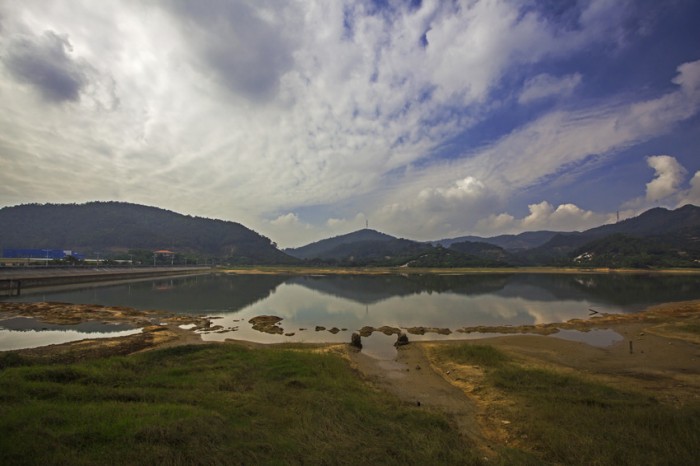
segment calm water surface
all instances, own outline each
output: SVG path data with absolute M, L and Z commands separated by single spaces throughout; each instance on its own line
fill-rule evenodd
M 145 281 L 135 283 L 31 294 L 11 299 L 17 301 L 48 301 L 127 306 L 139 309 L 159 309 L 179 313 L 208 315 L 216 318 L 212 323 L 222 327 L 219 331 L 202 334 L 205 340 L 243 339 L 261 342 L 349 342 L 350 333 L 364 326 L 412 327 L 417 326 L 449 328 L 453 331 L 466 326 L 487 325 L 491 326 L 533 324 L 564 321 L 574 318 L 588 318 L 590 308 L 600 312 L 636 312 L 654 304 L 700 298 L 700 280 L 699 276 L 588 274 L 475 274 L 469 275 L 316 276 L 297 277 L 257 275 L 213 275 Z M 252 329 L 247 320 L 257 315 L 274 315 L 283 318 L 279 325 L 292 336 L 263 334 Z M 584 341 L 602 346 L 610 344 L 621 337 L 612 331 L 559 332 L 558 337 Z M 381 351 L 395 341 L 395 336 L 388 337 L 376 332 L 363 340 L 366 352 Z M 457 338 L 474 337 L 460 333 L 448 335 L 409 336 L 413 339 Z M 335 334 L 325 330 L 315 331 L 316 326 L 345 329 Z

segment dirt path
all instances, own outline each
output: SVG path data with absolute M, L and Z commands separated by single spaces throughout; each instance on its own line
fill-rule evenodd
M 485 456 L 493 456 L 493 452 L 488 447 L 477 422 L 477 408 L 473 401 L 467 397 L 462 390 L 448 382 L 434 370 L 420 346 L 413 344 L 399 347 L 396 360 L 386 360 L 376 359 L 357 351 L 349 351 L 350 362 L 362 375 L 368 381 L 379 388 L 393 394 L 406 403 L 428 409 L 432 409 L 448 415 L 453 421 L 466 440 L 482 449 Z

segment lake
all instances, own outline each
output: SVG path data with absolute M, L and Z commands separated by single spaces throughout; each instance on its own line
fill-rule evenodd
M 453 332 L 449 335 L 409 335 L 412 340 L 477 338 L 485 335 L 455 333 L 458 328 L 482 325 L 493 326 L 549 323 L 589 317 L 590 310 L 611 313 L 637 312 L 653 304 L 694 299 L 700 299 L 700 275 L 630 274 L 489 274 L 458 275 L 340 275 L 306 276 L 256 275 L 209 275 L 141 281 L 132 283 L 27 294 L 9 299 L 16 301 L 51 301 L 164 310 L 179 313 L 214 316 L 213 324 L 221 327 L 201 336 L 206 340 L 240 339 L 261 342 L 348 342 L 351 333 L 365 326 L 386 326 L 406 328 L 418 326 L 448 328 Z M 588 332 L 562 331 L 554 336 L 605 346 L 622 338 L 610 330 Z M 260 315 L 273 315 L 283 318 L 279 325 L 290 336 L 262 333 L 252 329 L 249 318 Z M 386 352 L 396 338 L 376 332 L 363 340 L 367 352 Z M 0 347 L 3 332 L 18 332 L 0 322 Z M 334 327 L 341 330 L 337 333 L 328 332 Z M 316 331 L 317 326 L 327 329 Z

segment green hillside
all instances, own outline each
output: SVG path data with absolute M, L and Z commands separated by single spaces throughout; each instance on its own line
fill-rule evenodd
M 32 204 L 0 208 L 0 248 L 61 248 L 79 251 L 85 254 L 102 253 L 102 257 L 116 256 L 131 251 L 148 251 L 167 249 L 183 255 L 214 258 L 231 263 L 294 263 L 295 259 L 278 250 L 271 240 L 238 223 L 184 215 L 158 208 L 120 202 L 92 202 L 84 204 Z

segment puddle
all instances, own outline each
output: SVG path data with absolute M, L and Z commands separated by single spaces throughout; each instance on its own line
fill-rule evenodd
M 394 361 L 397 356 L 397 350 L 394 344 L 398 336 L 394 335 L 387 336 L 380 332 L 374 332 L 371 336 L 362 338 L 362 353 L 375 359 L 383 361 Z
M 48 324 L 31 318 L 17 317 L 0 321 L 0 351 L 4 351 L 33 348 L 88 339 L 122 337 L 141 333 L 142 329 L 124 324 L 115 324 L 100 322 L 84 322 L 73 325 Z
M 585 343 L 592 346 L 601 347 L 605 347 L 610 346 L 624 339 L 624 337 L 613 330 L 607 329 L 596 329 L 585 332 L 576 330 L 560 329 L 559 332 L 549 335 L 549 337 L 559 338 L 567 340 Z
M 133 325 L 122 323 L 113 323 L 93 321 L 67 325 L 46 323 L 36 319 L 27 317 L 14 317 L 9 319 L 0 320 L 0 330 L 10 330 L 23 331 L 34 330 L 38 331 L 51 330 L 72 330 L 89 333 L 92 332 L 114 332 L 134 329 Z

